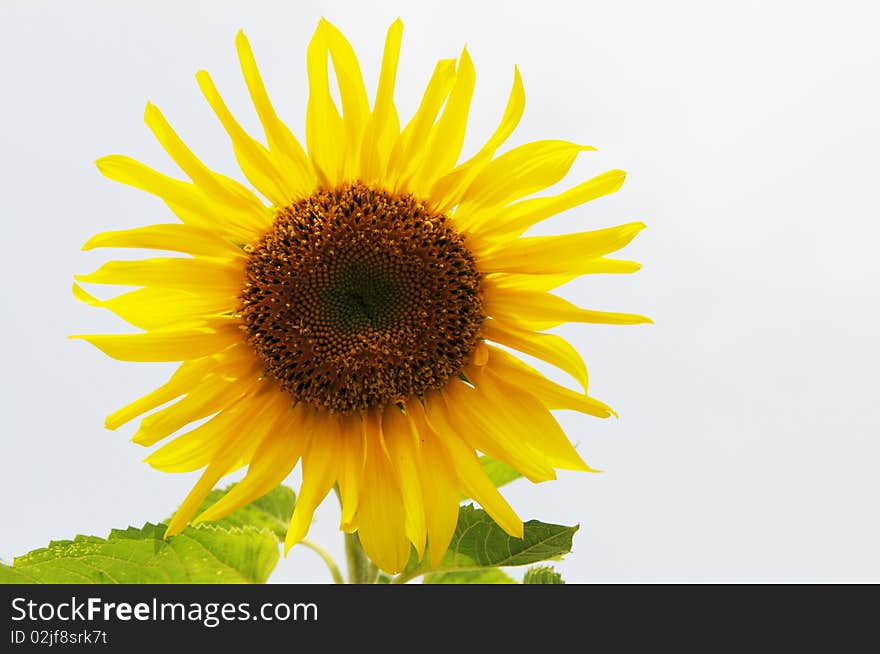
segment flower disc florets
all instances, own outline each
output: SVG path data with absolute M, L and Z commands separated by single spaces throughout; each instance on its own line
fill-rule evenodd
M 317 408 L 346 413 L 405 400 L 442 387 L 465 366 L 474 347 L 483 318 L 479 275 L 472 256 L 446 216 L 435 212 L 409 194 L 396 194 L 355 183 L 328 190 L 321 190 L 278 211 L 271 229 L 250 248 L 240 311 L 246 327 L 248 340 L 264 363 L 265 371 L 296 399 Z

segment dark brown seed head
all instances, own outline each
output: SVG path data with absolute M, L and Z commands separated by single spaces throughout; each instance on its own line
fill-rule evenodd
M 346 413 L 405 400 L 442 387 L 465 366 L 476 343 L 479 327 L 483 320 L 479 272 L 462 239 L 445 216 L 431 211 L 419 199 L 353 183 L 331 190 L 322 190 L 279 211 L 270 230 L 250 248 L 240 310 L 249 342 L 264 363 L 265 371 L 296 399 L 320 409 Z

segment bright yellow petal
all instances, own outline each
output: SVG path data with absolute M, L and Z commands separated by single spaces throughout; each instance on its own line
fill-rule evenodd
M 126 248 L 153 249 L 188 253 L 192 255 L 203 255 L 217 257 L 244 257 L 245 253 L 240 247 L 221 237 L 214 231 L 183 224 L 158 224 L 138 228 L 100 233 L 90 238 L 83 246 L 82 250 L 91 250 L 97 248 Z
M 489 369 L 481 373 L 474 382 L 481 391 L 486 404 L 485 411 L 491 415 L 499 417 L 509 437 L 526 444 L 535 451 L 535 456 L 547 461 L 549 465 L 558 468 L 583 471 L 594 471 L 580 457 L 555 419 L 542 403 L 526 390 L 504 381 Z
M 215 356 L 187 361 L 181 364 L 166 383 L 109 415 L 105 421 L 105 428 L 113 430 L 139 416 L 186 393 L 218 365 L 219 358 Z
M 227 425 L 228 431 L 211 446 L 203 447 L 202 454 L 210 452 L 209 463 L 202 476 L 177 510 L 166 531 L 166 537 L 181 533 L 196 511 L 221 477 L 243 466 L 248 460 L 270 425 L 266 421 L 254 420 L 265 409 L 271 397 L 270 393 L 262 392 L 250 398 L 247 406 L 235 414 Z
M 456 529 L 459 510 L 459 487 L 458 478 L 448 453 L 436 432 L 430 427 L 424 414 L 424 407 L 418 399 L 412 399 L 407 404 L 407 416 L 421 444 L 423 467 L 421 484 L 424 498 L 426 525 L 430 563 L 434 568 L 440 564 Z
M 473 448 L 466 444 L 448 419 L 450 411 L 441 404 L 431 403 L 428 408 L 427 419 L 431 427 L 438 435 L 438 441 L 448 453 L 462 488 L 468 496 L 478 502 L 501 528 L 514 537 L 523 538 L 523 523 L 485 473 Z
M 481 327 L 481 333 L 487 339 L 512 348 L 529 355 L 534 356 L 562 369 L 576 379 L 586 392 L 588 385 L 588 376 L 586 366 L 579 353 L 566 340 L 559 336 L 551 334 L 543 334 L 517 328 L 499 321 L 490 319 L 485 321 Z
M 359 64 L 355 52 L 343 34 L 333 25 L 322 19 L 325 25 L 329 50 L 339 90 L 345 131 L 345 157 L 344 178 L 356 179 L 360 158 L 360 149 L 365 127 L 370 116 L 369 104 Z
M 73 288 L 74 296 L 80 301 L 91 306 L 106 308 L 124 320 L 139 328 L 147 330 L 171 326 L 177 323 L 192 323 L 209 317 L 231 312 L 235 310 L 234 299 L 216 294 L 201 295 L 172 289 L 152 288 L 145 288 L 129 292 L 107 300 L 99 300 L 74 283 Z
M 479 231 L 481 236 L 496 237 L 500 235 L 517 236 L 523 233 L 530 227 L 550 217 L 590 201 L 616 192 L 622 186 L 627 174 L 621 170 L 611 170 L 597 176 L 559 194 L 552 196 L 528 199 L 504 208 L 496 212 L 484 214 L 484 219 L 479 222 Z
M 296 196 L 295 187 L 289 187 L 285 176 L 265 147 L 250 136 L 234 118 L 220 95 L 207 71 L 199 71 L 195 76 L 204 96 L 225 129 L 231 140 L 236 158 L 242 171 L 255 188 L 267 198 L 274 206 L 285 206 Z
M 471 447 L 514 467 L 532 482 L 541 482 L 557 478 L 554 471 L 545 461 L 535 455 L 527 445 L 510 436 L 504 428 L 502 417 L 486 410 L 486 402 L 483 389 L 470 387 L 456 380 L 451 382 L 443 389 L 442 395 L 443 403 L 433 398 L 428 406 L 429 414 L 439 413 L 456 433 Z
M 145 110 L 144 120 L 162 146 L 171 157 L 199 188 L 219 202 L 242 210 L 260 211 L 265 207 L 254 194 L 236 181 L 212 171 L 203 164 L 182 141 L 155 105 L 148 103 Z
M 378 567 L 390 574 L 395 574 L 403 570 L 410 556 L 411 546 L 405 532 L 405 513 L 402 496 L 392 465 L 382 444 L 381 421 L 374 417 L 364 420 L 365 461 L 358 512 L 358 534 L 360 542 L 368 556 Z
M 307 51 L 307 66 L 309 81 L 309 94 L 306 123 L 306 142 L 310 158 L 316 170 L 320 182 L 332 187 L 341 181 L 345 152 L 345 134 L 343 121 L 330 93 L 329 86 L 328 54 L 329 50 L 326 22 L 320 22 L 309 44 Z
M 487 273 L 484 278 L 490 286 L 536 291 L 548 291 L 553 290 L 581 276 L 581 273 L 569 273 L 550 275 L 507 273 Z
M 605 312 L 580 308 L 561 298 L 552 294 L 533 291 L 517 290 L 497 287 L 485 290 L 484 309 L 487 315 L 518 325 L 522 328 L 543 330 L 568 322 L 596 323 L 601 324 L 634 324 L 653 323 L 650 318 L 634 314 Z
M 236 323 L 223 328 L 201 327 L 162 329 L 144 333 L 111 335 L 74 335 L 69 338 L 85 340 L 101 350 L 110 357 L 125 361 L 148 361 L 152 362 L 173 361 L 180 361 L 198 358 L 218 352 L 233 344 L 241 341 L 241 333 Z
M 475 178 L 462 198 L 461 206 L 455 213 L 457 221 L 464 228 L 476 221 L 471 213 L 483 209 L 502 206 L 550 186 L 563 179 L 580 152 L 596 148 L 559 140 L 544 140 L 530 143 L 514 148 L 487 164 L 481 173 Z
M 585 273 L 589 271 L 592 260 L 625 247 L 646 226 L 642 223 L 636 222 L 605 229 L 557 236 L 541 236 L 522 238 L 511 241 L 481 257 L 478 264 L 481 272 L 502 272 L 544 274 L 565 274 L 571 272 Z
M 248 383 L 241 381 L 227 381 L 216 375 L 210 375 L 197 388 L 192 390 L 183 398 L 171 405 L 149 415 L 142 420 L 136 433 L 132 438 L 133 442 L 146 447 L 151 446 L 189 424 L 213 414 L 232 404 L 247 391 Z M 255 360 L 252 372 L 254 378 L 260 373 Z
M 200 293 L 216 291 L 226 294 L 230 299 L 237 298 L 244 283 L 244 265 L 221 259 L 197 258 L 156 258 L 140 260 L 107 262 L 94 272 L 83 275 L 75 275 L 75 279 L 80 282 L 132 286 L 143 286 L 196 291 Z
M 513 84 L 504 114 L 496 130 L 476 155 L 439 179 L 433 184 L 429 195 L 433 200 L 439 211 L 446 213 L 458 204 L 474 179 L 492 158 L 497 150 L 512 133 L 522 117 L 525 105 L 525 95 L 521 77 L 518 68 L 515 68 Z
M 364 462 L 364 436 L 359 417 L 355 416 L 341 419 L 340 432 L 341 437 L 338 481 L 341 509 L 340 528 L 347 532 L 354 531 L 354 522 L 359 500 L 361 479 Z
M 366 183 L 377 183 L 385 173 L 392 147 L 399 136 L 400 131 L 399 120 L 393 97 L 401 44 L 403 25 L 399 18 L 389 28 L 387 33 L 376 97 L 372 114 L 368 122 L 361 147 L 361 179 Z
M 487 368 L 495 372 L 500 377 L 527 390 L 536 397 L 549 409 L 568 409 L 602 418 L 606 418 L 617 414 L 604 403 L 583 393 L 578 393 L 549 380 L 539 372 L 508 353 L 490 345 L 488 349 L 490 354 Z
M 585 274 L 631 274 L 639 271 L 642 267 L 640 263 L 633 261 L 599 257 L 578 264 L 579 271 L 553 274 L 499 273 L 485 273 L 484 278 L 490 286 L 535 291 L 551 291 Z
M 244 33 L 240 31 L 236 38 L 236 45 L 244 78 L 252 100 L 264 129 L 271 152 L 280 158 L 278 169 L 284 174 L 287 186 L 298 195 L 304 195 L 314 188 L 316 181 L 315 174 L 302 146 L 287 126 L 278 116 L 268 96 L 256 63 L 251 47 Z
M 206 466 L 216 461 L 228 462 L 234 459 L 234 464 L 239 467 L 248 461 L 251 453 L 260 442 L 252 438 L 260 424 L 260 417 L 271 394 L 264 391 L 265 386 L 255 379 L 245 395 L 206 422 L 174 439 L 150 454 L 144 461 L 154 468 L 166 472 L 190 472 Z
M 245 477 L 220 499 L 196 518 L 193 524 L 220 519 L 271 491 L 284 481 L 294 468 L 302 453 L 305 443 L 305 439 L 302 430 L 302 410 L 291 408 L 289 399 L 281 392 L 271 406 L 271 415 L 260 419 L 266 419 L 271 425 L 262 441 L 256 449 Z
M 329 417 L 323 414 L 315 414 L 309 420 L 310 426 L 303 455 L 302 475 L 303 479 L 301 488 L 285 541 L 285 552 L 305 537 L 310 526 L 314 512 L 335 483 L 341 439 L 338 420 L 334 417 Z
M 423 164 L 419 171 L 413 176 L 410 187 L 415 194 L 423 196 L 429 193 L 431 186 L 436 179 L 450 171 L 455 165 L 459 157 L 464 141 L 467 120 L 475 85 L 475 69 L 466 48 L 462 52 L 456 74 L 456 78 L 443 112 L 432 129 L 427 146 Z
M 421 455 L 409 422 L 405 414 L 395 405 L 389 405 L 384 409 L 382 428 L 390 458 L 400 486 L 406 515 L 405 528 L 408 537 L 421 559 L 424 552 L 426 539 L 425 508 L 421 484 L 423 473 L 421 466 Z
M 398 192 L 405 190 L 405 183 L 422 162 L 431 129 L 442 106 L 449 94 L 455 81 L 455 59 L 439 61 L 436 65 L 417 111 L 405 128 L 392 151 L 388 167 L 388 180 Z
M 211 200 L 195 185 L 169 177 L 133 159 L 120 155 L 110 155 L 97 160 L 96 164 L 103 175 L 113 180 L 158 196 L 180 217 L 195 226 L 213 230 L 239 237 L 248 242 L 254 239 L 271 224 L 272 214 L 264 207 L 242 210 L 232 206 L 223 205 Z

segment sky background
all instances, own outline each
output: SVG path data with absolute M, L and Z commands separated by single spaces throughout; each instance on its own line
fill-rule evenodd
M 95 270 L 111 253 L 79 251 L 94 232 L 163 222 L 173 217 L 156 198 L 103 179 L 92 163 L 102 154 L 125 153 L 171 174 L 179 174 L 141 121 L 146 100 L 156 103 L 196 153 L 214 168 L 243 180 L 221 127 L 199 93 L 193 74 L 206 67 L 244 126 L 258 127 L 235 58 L 234 35 L 245 29 L 279 113 L 303 137 L 307 91 L 304 50 L 318 19 L 324 15 L 346 33 L 359 55 L 369 90 L 375 87 L 386 27 L 399 15 L 405 26 L 396 98 L 403 118 L 412 115 L 436 59 L 457 56 L 466 42 L 478 70 L 465 156 L 492 132 L 506 101 L 515 63 L 520 66 L 528 98 L 525 116 L 509 145 L 557 137 L 597 146 L 574 165 L 568 185 L 614 167 L 630 173 L 622 191 L 547 222 L 542 233 L 598 228 L 640 219 L 649 226 L 623 254 L 644 264 L 638 275 L 586 278 L 564 287 L 563 296 L 586 307 L 648 314 L 655 326 L 567 326 L 559 330 L 583 353 L 591 373 L 591 393 L 619 411 L 618 421 L 561 413 L 560 421 L 598 475 L 561 472 L 559 481 L 536 485 L 520 479 L 504 492 L 523 518 L 582 525 L 571 554 L 557 566 L 569 582 L 795 582 L 880 581 L 878 344 L 880 209 L 878 201 L 880 6 L 875 2 L 392 2 L 56 2 L 0 0 L 0 155 L 3 299 L 0 318 L 3 354 L 0 558 L 6 560 L 57 539 L 161 520 L 180 503 L 198 476 L 161 474 L 141 462 L 148 452 L 130 442 L 135 424 L 108 433 L 103 416 L 164 381 L 174 365 L 118 363 L 67 334 L 126 331 L 113 315 L 77 304 L 71 294 L 72 274 Z M 295 547 L 271 580 L 326 582 L 330 577 L 312 552 Z M 310 536 L 343 560 L 333 497 L 320 507 Z

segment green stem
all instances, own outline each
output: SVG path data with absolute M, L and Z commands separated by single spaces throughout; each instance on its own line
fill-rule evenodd
M 378 578 L 378 569 L 370 560 L 367 556 L 360 543 L 356 533 L 344 533 L 346 557 L 348 566 L 348 575 L 349 583 L 354 584 L 375 584 Z
M 300 544 L 310 549 L 318 554 L 327 566 L 332 576 L 334 583 L 339 584 L 344 584 L 345 582 L 339 569 L 332 557 L 324 548 L 313 542 L 306 539 L 302 539 Z

